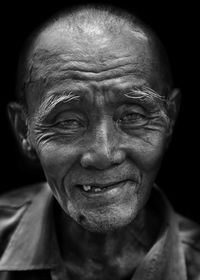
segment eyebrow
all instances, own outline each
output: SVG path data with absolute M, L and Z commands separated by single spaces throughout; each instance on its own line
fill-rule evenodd
M 63 90 L 61 91 L 54 91 L 50 92 L 50 96 L 42 102 L 42 103 L 39 107 L 38 111 L 39 117 L 40 120 L 44 119 L 46 116 L 50 114 L 50 113 L 58 104 L 62 103 L 67 103 L 73 101 L 78 101 L 80 100 L 80 96 L 74 93 L 70 90 Z
M 138 100 L 148 100 L 153 103 L 157 103 L 157 102 L 161 103 L 165 103 L 167 102 L 167 98 L 166 97 L 161 95 L 156 91 L 149 87 L 145 86 L 133 86 L 128 92 L 124 92 L 124 96 L 131 99 Z
M 43 101 L 41 105 L 39 106 L 38 113 L 40 121 L 50 114 L 57 105 L 74 101 L 80 101 L 81 97 L 79 94 L 67 89 L 66 90 L 62 90 L 56 91 L 53 90 L 49 92 L 49 97 Z M 131 101 L 151 104 L 153 106 L 157 105 L 162 106 L 161 104 L 163 104 L 167 102 L 167 98 L 164 96 L 162 96 L 157 92 L 151 88 L 146 86 L 132 86 L 130 90 L 125 89 L 121 91 L 120 92 L 122 96 L 131 100 Z
M 150 105 L 153 108 L 157 107 L 159 109 L 159 113 L 161 117 L 162 117 L 167 121 L 165 122 L 169 123 L 169 117 L 167 111 L 168 102 L 169 102 L 167 95 L 164 96 L 159 94 L 160 93 L 156 91 L 149 87 L 142 85 L 144 86 L 138 86 L 132 87 L 129 91 L 124 93 L 124 96 L 128 98 L 129 99 L 134 100 L 134 102 L 138 102 Z

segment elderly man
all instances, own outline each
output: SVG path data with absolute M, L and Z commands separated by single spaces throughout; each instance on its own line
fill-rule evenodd
M 192 222 L 175 214 L 166 198 L 154 183 L 163 156 L 170 141 L 179 106 L 180 95 L 179 90 L 173 88 L 167 57 L 160 42 L 153 32 L 131 14 L 111 8 L 89 6 L 91 7 L 78 7 L 58 15 L 44 25 L 32 35 L 22 55 L 19 68 L 18 91 L 19 102 L 10 104 L 9 109 L 10 118 L 22 149 L 31 158 L 39 159 L 48 182 L 16 190 L 0 198 L 0 257 L 0 280 L 24 279 L 83 280 L 173 280 L 200 279 L 200 228 Z

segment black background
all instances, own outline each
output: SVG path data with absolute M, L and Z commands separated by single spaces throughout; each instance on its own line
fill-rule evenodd
M 124 1 L 120 4 L 113 1 L 102 2 L 103 3 L 115 4 L 120 7 L 125 8 L 136 13 L 148 24 L 154 29 L 165 46 L 171 61 L 173 74 L 175 82 L 175 86 L 181 88 L 182 92 L 182 104 L 179 117 L 174 134 L 173 140 L 163 162 L 157 181 L 160 187 L 164 190 L 175 209 L 182 214 L 200 223 L 199 198 L 200 153 L 199 152 L 199 116 L 200 112 L 199 95 L 199 49 L 198 44 L 200 32 L 198 5 L 191 1 L 182 3 L 177 2 L 161 1 L 158 3 L 151 1 L 130 2 Z M 1 93 L 1 104 L 0 112 L 1 124 L 0 129 L 1 169 L 1 181 L 0 192 L 4 192 L 8 190 L 16 188 L 23 185 L 33 183 L 44 179 L 42 171 L 29 163 L 20 153 L 8 122 L 6 111 L 6 105 L 9 101 L 14 100 L 15 88 L 15 77 L 17 65 L 17 61 L 20 49 L 28 34 L 39 24 L 52 13 L 65 6 L 72 4 L 82 4 L 85 2 L 75 1 L 67 1 L 64 3 L 57 1 L 53 3 L 26 1 L 26 4 L 20 3 L 13 5 L 9 1 L 1 7 L 1 28 L 0 32 L 1 40 L 1 85 L 0 89 Z

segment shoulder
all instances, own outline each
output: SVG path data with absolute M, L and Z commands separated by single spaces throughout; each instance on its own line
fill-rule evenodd
M 12 208 L 19 207 L 28 202 L 29 202 L 34 199 L 34 197 L 43 192 L 43 189 L 46 188 L 46 183 L 37 183 L 39 184 L 30 185 L 19 188 L 8 192 L 1 195 L 0 198 L 0 209 L 6 207 Z M 1 214 L 1 209 L 0 212 Z
M 0 196 L 0 270 L 1 268 L 1 261 L 5 259 L 10 253 L 11 249 L 17 246 L 18 242 L 22 237 L 27 238 L 26 234 L 35 224 L 39 218 L 39 216 L 37 220 L 34 220 L 34 217 L 39 215 L 43 208 L 42 209 L 41 205 L 45 205 L 49 196 L 51 193 L 47 183 L 42 183 L 28 186 L 11 191 Z
M 29 208 L 30 204 L 37 208 L 38 203 L 37 202 L 39 197 L 43 197 L 44 202 L 45 200 L 46 194 L 48 190 L 47 184 L 43 183 L 39 183 L 41 184 L 37 184 L 28 186 L 11 191 L 0 196 L 0 248 L 2 247 L 3 237 L 7 236 L 8 235 L 12 235 L 12 233 L 22 218 Z
M 194 280 L 199 279 L 200 275 L 200 226 L 196 223 L 190 220 L 179 215 L 178 214 L 179 229 L 180 237 L 182 246 L 184 251 L 187 270 L 188 275 L 188 279 Z

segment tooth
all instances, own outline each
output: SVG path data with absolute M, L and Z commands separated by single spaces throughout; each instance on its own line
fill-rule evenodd
M 91 186 L 87 185 L 83 185 L 83 187 L 84 191 L 88 191 L 91 190 Z
M 95 193 L 96 192 L 100 192 L 102 190 L 99 188 L 94 188 Z

